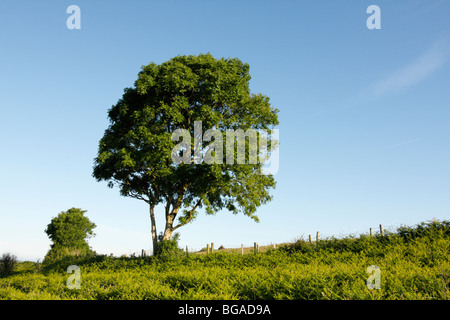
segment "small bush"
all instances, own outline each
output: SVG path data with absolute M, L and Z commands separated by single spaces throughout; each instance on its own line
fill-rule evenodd
M 4 276 L 8 276 L 12 274 L 17 265 L 17 258 L 16 256 L 9 253 L 4 253 L 1 258 L 0 261 L 0 275 Z
M 158 244 L 154 254 L 158 259 L 159 261 L 164 262 L 175 260 L 185 257 L 184 251 L 178 247 L 179 233 L 175 233 L 170 240 L 162 240 L 163 236 L 161 233 L 158 237 Z
M 89 249 L 69 248 L 54 246 L 47 253 L 42 264 L 42 268 L 44 272 L 53 271 L 65 271 L 69 265 L 82 263 L 84 261 L 91 260 L 96 257 L 96 253 Z

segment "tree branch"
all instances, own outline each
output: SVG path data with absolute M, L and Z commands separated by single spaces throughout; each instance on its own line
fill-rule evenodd
M 189 215 L 189 216 L 185 222 L 179 224 L 173 228 L 173 231 L 180 227 L 185 225 L 191 221 L 193 217 L 193 214 L 198 206 L 201 205 L 202 199 L 199 199 L 199 200 L 195 206 L 190 210 L 188 211 Z

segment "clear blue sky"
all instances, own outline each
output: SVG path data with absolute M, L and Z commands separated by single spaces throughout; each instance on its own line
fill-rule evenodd
M 210 52 L 216 57 L 237 57 L 251 66 L 251 91 L 269 96 L 273 106 L 280 110 L 280 164 L 273 201 L 258 209 L 260 224 L 244 216 L 235 216 L 225 211 L 213 216 L 200 215 L 196 222 L 180 229 L 182 246 L 198 249 L 211 242 L 224 247 L 285 242 L 320 231 L 324 237 L 363 233 L 383 223 L 384 228 L 411 225 L 434 218 L 450 219 L 450 1 L 260 1 L 41 1 L 5 0 L 0 2 L 0 162 L 0 252 L 12 252 L 22 259 L 42 259 L 51 244 L 43 229 L 60 212 L 76 206 L 88 211 L 87 216 L 98 225 L 90 246 L 99 253 L 129 254 L 151 247 L 148 205 L 138 200 L 121 197 L 117 189 L 110 189 L 90 176 L 98 143 L 108 125 L 107 111 L 121 96 L 125 87 L 132 86 L 142 65 L 163 62 L 175 56 Z M 81 30 L 68 30 L 66 8 L 74 3 L 81 8 Z M 373 3 L 381 8 L 381 30 L 368 30 L 366 8 Z M 161 230 L 164 222 L 159 208 L 157 221 Z

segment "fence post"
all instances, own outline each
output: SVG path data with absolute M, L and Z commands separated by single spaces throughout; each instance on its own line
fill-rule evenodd
M 319 241 L 319 231 L 317 231 L 316 236 L 316 245 Z
M 244 246 L 245 245 L 241 244 L 241 253 L 243 256 L 244 252 Z
M 210 252 L 210 246 L 208 242 L 207 247 L 207 254 L 211 253 Z
M 380 229 L 380 235 L 383 236 L 383 229 L 382 224 L 379 225 Z
M 371 227 L 370 230 L 370 237 L 373 237 L 373 231 Z
M 310 233 L 309 235 L 309 242 L 311 245 L 312 241 L 312 237 Z
M 214 244 L 212 241 L 211 246 L 211 253 L 215 252 L 214 251 Z
M 258 243 L 256 242 L 254 242 L 254 253 L 256 254 L 258 251 Z
M 186 244 L 186 256 L 188 257 L 189 256 L 188 247 Z

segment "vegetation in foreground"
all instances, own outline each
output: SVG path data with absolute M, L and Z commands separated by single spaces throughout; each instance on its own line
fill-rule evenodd
M 14 272 L 0 277 L 0 299 L 384 299 L 450 299 L 450 221 L 422 223 L 414 227 L 400 227 L 396 232 L 372 237 L 365 235 L 340 239 L 331 238 L 315 243 L 300 240 L 263 253 L 242 255 L 234 252 L 217 252 L 213 254 L 186 254 L 172 245 L 163 255 L 141 258 L 115 258 L 103 256 L 67 257 L 41 270 L 39 264 L 28 262 L 19 263 Z M 78 265 L 81 271 L 81 289 L 68 289 L 67 282 L 70 275 L 65 272 L 69 265 Z M 369 289 L 366 284 L 370 274 L 365 272 L 371 264 L 380 267 L 380 289 Z

